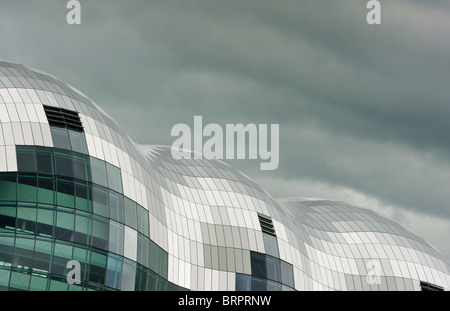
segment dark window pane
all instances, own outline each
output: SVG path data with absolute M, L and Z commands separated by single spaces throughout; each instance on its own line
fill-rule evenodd
M 121 176 L 120 169 L 106 162 L 107 170 L 108 184 L 109 188 L 120 193 L 123 193 L 122 186 L 122 181 Z
M 267 289 L 267 280 L 265 279 L 260 278 L 252 276 L 251 279 L 251 290 L 254 291 L 266 291 Z
M 93 207 L 92 206 L 92 190 L 91 186 L 87 183 L 79 182 L 75 182 L 75 195 L 76 203 L 75 205 L 76 209 L 89 212 L 92 212 Z
M 137 215 L 136 208 L 137 204 L 133 201 L 129 199 L 126 197 L 124 197 L 124 201 L 125 219 L 125 224 L 128 226 L 134 228 L 132 229 L 137 229 Z
M 66 266 L 68 261 L 72 259 L 73 247 L 67 244 L 59 243 L 55 243 L 54 248 L 54 252 L 52 262 L 52 268 L 51 273 L 66 276 L 69 270 Z
M 37 170 L 36 157 L 36 152 L 35 147 L 31 146 L 16 146 L 17 161 L 18 171 L 21 172 L 36 172 Z
M 269 280 L 267 280 L 267 291 L 281 291 L 282 289 L 282 284 L 280 283 Z
M 45 204 L 54 205 L 56 202 L 56 192 L 55 194 L 56 187 L 56 183 L 54 178 L 53 177 L 43 176 L 38 176 L 38 202 L 41 203 Z
M 69 129 L 68 131 L 71 145 L 73 151 L 79 152 L 84 154 L 88 154 L 87 145 L 84 133 L 82 132 L 74 131 Z
M 60 208 L 57 212 L 56 224 L 55 233 L 55 238 L 62 240 L 71 241 L 73 241 L 73 237 L 74 225 L 75 217 L 73 213 L 73 210 L 63 209 Z
M 41 147 L 36 147 L 36 149 L 37 171 L 40 173 L 52 175 L 54 174 L 53 153 L 53 149 L 49 148 Z
M 109 251 L 121 255 L 123 255 L 124 251 L 124 225 L 111 220 L 110 222 L 109 235 Z
M 55 160 L 56 174 L 61 176 L 70 177 L 74 177 L 73 168 L 72 158 L 72 154 L 68 152 L 65 152 L 61 150 L 60 150 L 56 152 L 55 153 Z
M 236 277 L 236 291 L 250 291 L 251 289 L 251 276 L 244 274 L 238 274 L 237 272 Z
M 59 179 L 57 181 L 57 205 L 67 207 L 74 208 L 75 203 L 74 194 L 74 184 L 73 180 Z
M 149 243 L 149 239 L 140 233 L 138 231 L 137 248 L 137 262 L 142 265 L 148 267 L 148 259 Z
M 146 268 L 140 265 L 139 264 L 136 270 L 135 285 L 135 291 L 146 291 L 147 285 L 147 279 L 148 273 Z
M 107 179 L 106 166 L 105 162 L 96 158 L 91 157 L 90 160 L 92 176 L 92 182 L 102 186 L 106 187 L 108 186 Z
M 91 260 L 89 272 L 89 281 L 101 284 L 104 284 L 105 280 L 106 272 L 107 258 L 106 253 L 103 253 L 92 251 L 91 256 Z
M 74 154 L 73 159 L 73 168 L 74 178 L 80 179 L 86 181 L 90 181 L 91 177 L 89 158 L 81 155 Z
M 34 246 L 35 242 L 34 238 L 22 238 L 16 237 L 14 252 L 14 256 L 13 267 L 24 269 L 31 270 L 33 263 Z
M 26 206 L 21 206 L 20 203 L 17 209 L 17 220 L 16 225 L 17 231 L 19 231 L 23 233 L 35 234 L 36 229 L 36 225 L 37 211 L 36 206 L 32 207 Z
M 0 173 L 0 201 L 17 201 L 17 174 L 15 173 Z
M 67 129 L 58 127 L 50 126 L 51 133 L 53 142 L 55 148 L 59 148 L 64 149 L 71 150 L 71 147 L 68 134 Z
M 266 255 L 261 253 L 253 252 L 251 252 L 251 264 L 252 276 L 255 276 L 263 278 L 267 278 L 266 261 Z
M 1 233 L 2 232 L 10 232 L 15 230 L 17 211 L 17 207 L 18 206 L 10 204 L 12 205 L 0 205 L 0 239 L 2 238 Z M 1 247 L 1 242 L 0 244 L 0 249 Z M 1 257 L 0 260 L 1 262 Z

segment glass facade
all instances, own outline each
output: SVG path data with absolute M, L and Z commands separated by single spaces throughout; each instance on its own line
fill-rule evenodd
M 202 159 L 173 159 L 170 147 L 140 145 L 132 141 L 123 129 L 92 101 L 70 86 L 54 77 L 19 64 L 0 61 L 0 290 L 61 291 L 100 290 L 197 290 L 282 291 L 303 290 L 450 290 L 450 261 L 420 237 L 410 232 L 398 224 L 371 211 L 341 202 L 315 199 L 274 199 L 257 184 L 232 167 L 219 161 Z M 67 277 L 72 268 L 68 263 L 73 260 L 80 264 L 80 284 L 68 282 Z

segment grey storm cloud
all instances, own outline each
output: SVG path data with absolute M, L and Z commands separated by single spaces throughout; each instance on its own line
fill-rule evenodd
M 194 115 L 203 115 L 205 123 L 280 123 L 280 167 L 274 172 L 258 172 L 259 163 L 231 161 L 252 178 L 301 178 L 347 187 L 418 213 L 450 219 L 450 193 L 447 189 L 450 181 L 450 87 L 450 5 L 448 1 L 382 1 L 382 25 L 370 26 L 366 23 L 366 1 L 345 0 L 341 1 L 292 0 L 168 1 L 108 0 L 82 1 L 82 25 L 67 25 L 65 1 L 0 1 L 0 58 L 26 64 L 50 73 L 76 87 L 101 106 L 140 144 L 172 144 L 170 129 L 177 123 L 192 124 Z M 299 189 L 294 195 L 306 195 Z

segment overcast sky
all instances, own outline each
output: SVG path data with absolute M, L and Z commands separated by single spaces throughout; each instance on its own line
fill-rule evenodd
M 275 197 L 313 197 L 341 200 L 374 210 L 398 222 L 428 240 L 450 258 L 450 2 L 446 0 L 421 1 L 417 0 L 382 1 L 381 25 L 367 25 L 366 0 L 229 0 L 225 1 L 149 0 L 81 0 L 81 25 L 67 25 L 66 20 L 66 0 L 0 0 L 0 58 L 25 64 L 49 73 L 79 89 L 109 113 L 137 143 L 171 145 L 175 138 L 170 136 L 172 126 L 178 123 L 193 124 L 194 115 L 202 115 L 204 123 L 280 124 L 280 165 L 275 171 L 259 171 L 260 161 L 227 161 L 254 180 Z

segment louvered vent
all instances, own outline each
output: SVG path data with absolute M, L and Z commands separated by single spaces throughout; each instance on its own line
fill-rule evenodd
M 276 236 L 275 231 L 272 220 L 270 217 L 262 214 L 258 214 L 258 216 L 262 231 L 273 236 Z
M 82 132 L 84 131 L 78 112 L 69 110 L 63 108 L 47 106 L 44 105 L 44 109 L 48 120 L 50 125 L 53 126 L 62 127 Z

